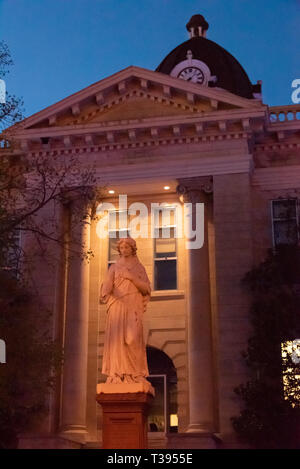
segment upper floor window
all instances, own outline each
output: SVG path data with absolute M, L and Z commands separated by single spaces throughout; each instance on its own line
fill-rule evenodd
M 176 218 L 176 207 L 167 206 L 165 207 L 160 207 L 154 215 L 154 290 L 168 290 L 177 289 L 177 253 L 176 226 L 175 222 Z
M 176 206 L 161 206 L 153 211 L 155 211 L 152 221 L 153 232 L 154 270 L 154 290 L 177 290 L 177 251 L 176 228 Z M 117 244 L 120 239 L 131 236 L 130 223 L 129 225 L 130 217 L 128 211 L 119 211 L 117 210 L 108 212 L 108 267 L 119 259 L 119 253 L 117 249 Z
M 297 199 L 292 198 L 290 199 L 279 199 L 271 201 L 272 207 L 272 216 L 273 238 L 273 246 L 276 247 L 281 244 L 297 244 L 299 238 L 298 231 L 298 203 Z

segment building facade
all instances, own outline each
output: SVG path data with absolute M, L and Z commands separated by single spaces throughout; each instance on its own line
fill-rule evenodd
M 300 190 L 300 105 L 270 107 L 262 102 L 261 83 L 253 85 L 238 61 L 220 46 L 206 38 L 208 25 L 202 16 L 196 14 L 187 25 L 191 38 L 173 50 L 154 71 L 131 66 L 99 81 L 26 119 L 15 137 L 22 151 L 32 157 L 44 154 L 49 159 L 74 155 L 80 159 L 82 166 L 95 165 L 95 187 L 102 188 L 101 202 L 110 203 L 127 217 L 132 215 L 128 207 L 141 201 L 147 209 L 140 217 L 141 225 L 150 226 L 154 204 L 163 204 L 164 213 L 172 213 L 169 222 L 158 216 L 154 228 L 160 235 L 164 228 L 170 228 L 170 238 L 137 238 L 138 256 L 145 267 L 152 284 L 152 295 L 144 320 L 144 329 L 151 379 L 157 390 L 157 396 L 149 421 L 149 439 L 151 447 L 190 448 L 240 447 L 229 419 L 239 413 L 241 403 L 232 390 L 247 379 L 247 369 L 241 356 L 250 334 L 249 311 L 250 298 L 239 282 L 245 273 L 265 258 L 266 250 L 282 240 L 287 226 L 298 226 L 297 206 Z M 49 398 L 49 413 L 40 426 L 20 439 L 20 447 L 101 447 L 102 431 L 102 415 L 95 398 L 97 384 L 104 381 L 101 368 L 105 323 L 105 306 L 99 304 L 99 287 L 108 267 L 116 259 L 115 238 L 99 235 L 99 220 L 96 216 L 87 224 L 78 226 L 78 238 L 94 254 L 88 263 L 79 256 L 68 260 L 59 246 L 52 256 L 57 260 L 50 269 L 39 258 L 34 276 L 39 293 L 53 313 L 52 334 L 64 346 L 65 358 L 61 382 Z M 174 211 L 181 211 L 184 220 L 184 204 L 190 204 L 195 217 L 197 203 L 204 207 L 204 242 L 201 248 L 187 249 L 187 235 L 175 236 L 178 220 Z M 71 201 L 56 214 L 58 222 L 63 226 L 77 208 Z M 293 215 L 283 216 L 280 207 L 287 199 Z M 108 229 L 120 235 L 122 227 L 108 223 Z M 127 207 L 121 205 L 119 195 L 126 195 Z M 45 221 L 51 208 L 47 208 L 40 215 Z M 33 249 L 29 235 L 25 249 Z

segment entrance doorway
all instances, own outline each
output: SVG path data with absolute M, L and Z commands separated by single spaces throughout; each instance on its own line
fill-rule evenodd
M 155 398 L 148 417 L 148 431 L 151 433 L 156 433 L 165 434 L 171 432 L 177 432 L 178 428 L 177 405 L 177 374 L 172 360 L 162 351 L 153 347 L 147 346 L 147 357 L 150 376 L 148 378 L 155 390 Z

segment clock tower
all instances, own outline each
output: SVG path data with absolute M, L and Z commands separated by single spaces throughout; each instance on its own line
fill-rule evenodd
M 190 36 L 189 40 L 181 44 L 169 53 L 156 69 L 156 71 L 206 87 L 213 87 L 226 90 L 239 96 L 250 99 L 261 97 L 261 84 L 252 85 L 247 74 L 239 62 L 226 50 L 214 42 L 206 38 L 206 32 L 210 26 L 202 15 L 197 14 L 191 17 L 186 26 Z

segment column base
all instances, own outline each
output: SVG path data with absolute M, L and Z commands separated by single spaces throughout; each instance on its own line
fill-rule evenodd
M 18 449 L 82 449 L 82 444 L 78 442 L 66 439 L 54 434 L 20 434 L 18 442 Z
M 119 391 L 122 391 L 122 385 L 108 385 L 102 385 L 102 392 L 97 394 L 96 399 L 98 403 L 102 406 L 103 412 L 103 449 L 145 449 L 148 447 L 147 436 L 147 418 L 150 407 L 153 401 L 153 395 L 148 392 L 134 392 L 137 385 L 127 385 L 131 386 L 130 391 L 126 387 L 127 392 L 118 392 L 115 391 L 115 386 L 118 386 Z M 109 393 L 109 386 L 113 386 L 114 393 Z M 105 390 L 103 393 L 103 386 Z
M 208 427 L 201 424 L 189 424 L 185 432 L 188 433 L 192 433 L 207 434 L 211 433 L 210 429 L 206 428 Z
M 59 436 L 60 438 L 68 440 L 82 444 L 85 444 L 88 438 L 88 433 L 85 426 L 75 425 L 69 425 L 60 429 Z
M 200 433 L 193 432 L 189 433 L 168 434 L 167 449 L 218 449 L 218 444 L 213 434 L 211 433 L 206 433 L 202 432 Z

